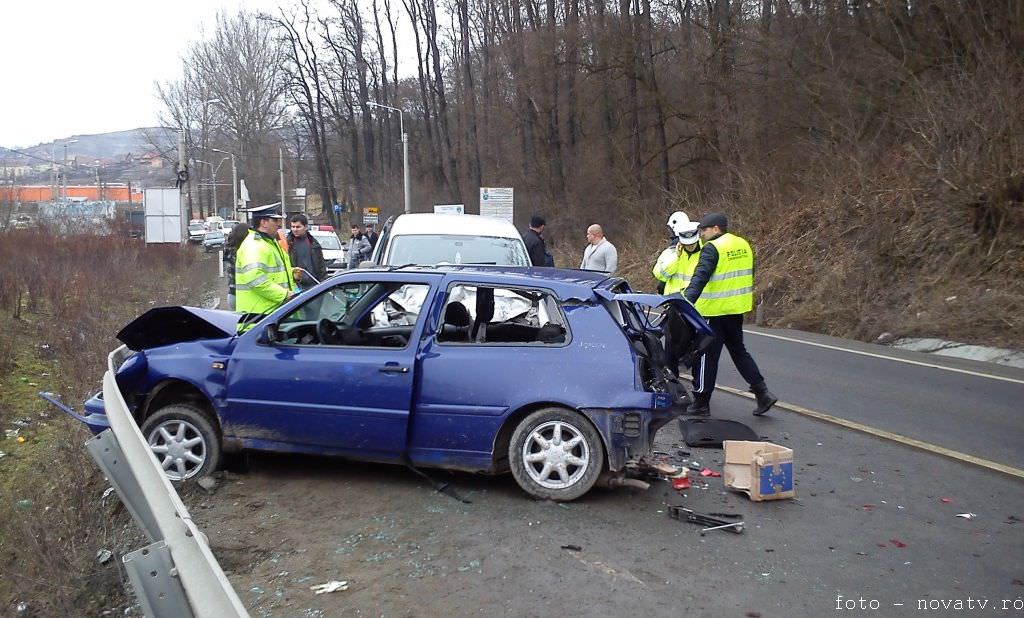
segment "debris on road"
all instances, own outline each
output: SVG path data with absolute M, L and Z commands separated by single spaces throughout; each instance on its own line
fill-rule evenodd
M 965 519 L 970 520 L 976 518 L 977 516 L 976 514 L 968 512 L 969 513 L 961 513 L 956 515 L 956 517 Z
M 680 491 L 691 488 L 691 483 L 689 478 L 685 476 L 683 476 L 672 479 L 672 486 L 674 490 Z
M 704 526 L 706 527 L 701 530 L 702 535 L 707 532 L 713 530 L 725 530 L 739 534 L 743 532 L 745 521 L 740 521 L 730 522 L 703 514 L 698 513 L 680 506 L 669 505 L 669 517 L 675 519 Z
M 793 450 L 770 442 L 752 441 L 734 441 L 728 440 L 723 443 L 725 459 L 724 470 L 724 483 L 727 488 L 743 492 L 753 501 L 787 499 L 795 497 L 793 466 Z
M 701 477 L 721 477 L 721 473 L 717 472 L 705 467 L 700 472 Z
M 102 549 L 97 552 L 96 559 L 97 563 L 101 564 L 107 564 L 113 558 L 113 554 L 110 550 Z
M 908 545 L 904 543 L 897 539 L 890 539 L 889 542 L 894 546 L 897 548 L 904 548 Z
M 561 548 L 570 551 L 577 552 L 582 551 L 582 547 L 578 545 L 570 544 L 566 545 L 562 545 Z
M 939 501 L 945 504 L 949 504 L 952 503 L 952 499 L 950 498 L 945 497 L 941 497 Z
M 217 488 L 218 484 L 216 479 L 210 476 L 202 476 L 196 480 L 196 483 L 209 494 L 214 494 Z
M 319 595 L 319 594 L 332 593 L 339 590 L 344 591 L 348 591 L 348 582 L 346 581 L 332 580 L 325 583 L 311 586 L 309 589 Z

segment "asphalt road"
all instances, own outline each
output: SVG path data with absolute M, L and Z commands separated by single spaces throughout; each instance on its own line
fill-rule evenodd
M 796 331 L 748 328 L 745 340 L 773 392 L 783 401 L 1015 467 L 1024 469 L 1024 369 L 900 350 Z M 744 390 L 748 388 L 725 353 L 718 383 Z
M 867 612 L 887 616 L 971 614 L 982 600 L 988 615 L 1024 615 L 1024 481 L 778 409 L 761 419 L 750 416 L 751 401 L 719 392 L 711 400 L 715 416 L 745 421 L 766 438 L 794 449 L 797 499 L 755 504 L 742 495 L 725 491 L 718 477 L 681 494 L 661 480 L 648 490 L 596 490 L 567 506 L 529 500 L 511 479 L 440 473 L 473 502 L 465 505 L 433 491 L 426 483 L 401 468 L 316 458 L 257 455 L 249 474 L 228 476 L 212 496 L 193 489 L 183 497 L 253 616 L 545 616 L 555 614 L 603 616 L 816 616 Z M 751 336 L 747 338 L 773 389 L 786 401 L 1010 463 L 1020 462 L 1021 415 L 1024 385 Z M 669 519 L 666 508 L 672 503 L 703 512 L 727 511 L 744 514 L 745 533 L 713 532 L 701 537 L 698 526 Z M 722 451 L 685 447 L 674 422 L 657 436 L 657 447 L 672 454 L 683 448 L 702 464 L 721 471 Z M 841 341 L 858 349 L 1020 378 L 1020 372 Z M 350 589 L 317 596 L 308 587 L 331 580 L 348 580 Z M 724 383 L 740 386 L 725 359 Z

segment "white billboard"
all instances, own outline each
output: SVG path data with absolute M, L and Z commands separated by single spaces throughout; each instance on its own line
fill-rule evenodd
M 187 237 L 186 232 L 186 217 L 181 204 L 181 194 L 178 188 L 146 188 L 144 192 L 145 224 L 146 243 L 183 243 Z
M 480 215 L 498 218 L 513 222 L 514 204 L 514 188 L 480 187 Z

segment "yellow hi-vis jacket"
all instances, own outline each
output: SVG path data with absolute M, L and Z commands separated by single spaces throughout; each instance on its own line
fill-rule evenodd
M 726 233 L 708 242 L 714 245 L 718 253 L 718 261 L 716 267 L 695 304 L 699 312 L 706 317 L 743 314 L 753 310 L 753 278 L 754 256 L 749 243 L 744 239 L 730 233 Z
M 654 266 L 652 273 L 656 279 L 665 283 L 663 294 L 668 295 L 675 293 L 680 293 L 687 287 L 699 261 L 700 248 L 692 253 L 687 253 L 682 243 L 664 250 L 660 255 Z
M 283 251 L 277 241 L 258 231 L 250 231 L 236 253 L 235 285 L 236 289 L 236 312 L 246 314 L 268 314 L 282 304 L 294 286 L 292 275 L 292 267 L 287 253 Z M 248 329 L 240 324 L 240 331 Z M 249 327 L 254 320 L 247 320 Z

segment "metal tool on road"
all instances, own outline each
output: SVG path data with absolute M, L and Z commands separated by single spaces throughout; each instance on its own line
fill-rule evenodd
M 702 535 L 708 531 L 713 530 L 725 530 L 739 534 L 743 532 L 744 525 L 745 521 L 732 522 L 720 519 L 703 514 L 698 513 L 680 506 L 669 506 L 668 511 L 671 518 L 701 525 L 706 527 L 701 530 Z

